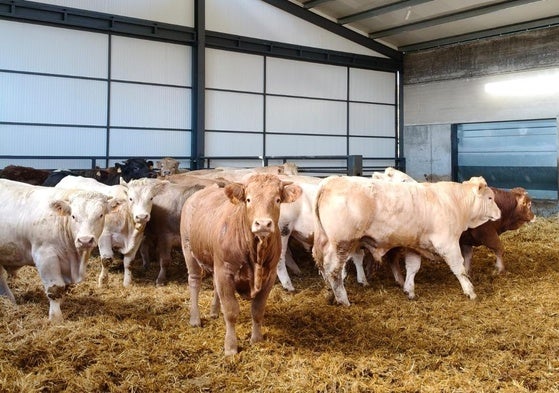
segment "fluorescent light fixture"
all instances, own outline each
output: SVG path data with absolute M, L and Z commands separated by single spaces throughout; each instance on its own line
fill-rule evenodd
M 522 97 L 525 96 L 537 96 L 550 95 L 559 93 L 559 72 L 555 73 L 530 77 L 521 77 L 499 82 L 486 83 L 485 87 L 485 91 L 489 94 L 497 96 Z

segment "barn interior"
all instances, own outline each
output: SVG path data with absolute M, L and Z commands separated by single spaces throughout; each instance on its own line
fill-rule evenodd
M 133 156 L 155 162 L 169 156 L 178 160 L 182 170 L 228 167 L 250 168 L 294 163 L 301 174 L 323 178 L 332 175 L 369 176 L 388 167 L 400 169 L 419 182 L 462 181 L 482 175 L 489 185 L 508 190 L 521 186 L 531 194 L 536 221 L 502 235 L 508 273 L 494 274 L 494 254 L 485 247 L 476 248 L 471 279 L 480 297 L 473 302 L 464 297 L 454 276 L 443 262 L 425 260 L 417 278 L 418 300 L 408 300 L 385 266 L 367 272 L 371 287 L 359 286 L 349 263 L 348 291 L 353 304 L 348 309 L 327 303 L 328 291 L 309 254 L 295 242 L 291 246 L 301 268 L 293 294 L 276 284 L 267 303 L 263 343 L 250 345 L 250 303 L 243 301 L 239 329 L 240 353 L 232 358 L 222 356 L 223 320 L 208 318 L 213 283 L 206 277 L 202 294 L 203 328 L 189 327 L 187 274 L 180 250 L 174 250 L 168 285 L 156 288 L 157 263 L 144 271 L 138 258 L 134 263 L 134 285 L 122 288 L 122 260 L 112 266 L 107 287 L 98 288 L 95 281 L 102 262 L 97 254 L 91 260 L 87 279 L 69 290 L 64 306 L 65 324 L 53 325 L 47 319 L 48 301 L 35 268 L 25 267 L 9 280 L 17 305 L 0 296 L 0 390 L 8 392 L 288 391 L 343 392 L 457 392 L 462 391 L 559 392 L 559 353 L 553 345 L 558 332 L 556 284 L 559 270 L 558 238 L 559 0 L 105 0 L 0 0 L 0 169 L 13 165 L 46 170 L 111 168 Z

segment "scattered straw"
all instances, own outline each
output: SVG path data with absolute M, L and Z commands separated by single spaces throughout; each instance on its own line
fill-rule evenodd
M 57 326 L 47 322 L 48 303 L 35 269 L 23 268 L 10 283 L 19 305 L 15 306 L 0 298 L 0 392 L 435 392 L 559 392 L 559 224 L 555 218 L 539 218 L 536 222 L 504 235 L 506 275 L 498 276 L 493 273 L 494 255 L 485 248 L 477 248 L 474 255 L 472 281 L 479 299 L 471 302 L 461 292 L 459 283 L 444 263 L 425 261 L 416 278 L 417 301 L 409 301 L 384 267 L 369 277 L 371 287 L 360 287 L 351 272 L 346 284 L 352 305 L 348 308 L 329 305 L 326 300 L 328 291 L 308 257 L 301 263 L 303 275 L 292 279 L 299 292 L 288 294 L 277 283 L 267 304 L 264 330 L 265 342 L 250 346 L 250 304 L 242 300 L 237 330 L 241 353 L 228 359 L 223 356 L 224 323 L 222 319 L 208 319 L 212 282 L 206 279 L 201 294 L 202 328 L 189 327 L 187 275 L 180 253 L 175 252 L 168 286 L 161 288 L 153 286 L 159 268 L 154 265 L 144 273 L 138 260 L 134 267 L 134 287 L 122 288 L 122 271 L 112 269 L 107 288 L 96 288 L 96 278 L 100 265 L 99 259 L 92 259 L 86 281 L 74 287 L 62 306 L 65 322 Z

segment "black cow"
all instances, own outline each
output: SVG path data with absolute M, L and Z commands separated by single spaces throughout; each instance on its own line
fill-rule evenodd
M 147 161 L 142 158 L 131 158 L 121 163 L 116 163 L 114 168 L 102 169 L 98 168 L 91 170 L 76 171 L 62 170 L 53 171 L 42 185 L 53 187 L 63 178 L 68 175 L 81 176 L 93 178 L 104 184 L 111 185 L 115 185 L 119 184 L 121 178 L 127 182 L 133 179 L 146 178 L 156 178 L 157 174 L 153 169 L 153 161 Z

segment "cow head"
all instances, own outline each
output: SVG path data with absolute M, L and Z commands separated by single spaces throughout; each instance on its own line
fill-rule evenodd
M 532 200 L 528 193 L 524 188 L 520 187 L 516 187 L 511 190 L 511 192 L 515 197 L 516 201 L 516 205 L 514 215 L 515 220 L 519 222 L 519 224 L 527 222 L 535 221 L 535 215 L 531 209 L 532 205 Z
M 245 204 L 247 222 L 251 225 L 251 230 L 253 234 L 259 237 L 266 237 L 278 230 L 278 223 L 280 212 L 280 204 L 293 202 L 301 195 L 302 191 L 300 187 L 290 182 L 282 182 L 276 175 L 266 174 L 254 174 L 247 179 L 244 183 L 230 183 L 224 187 L 224 191 L 231 202 L 235 204 Z
M 141 179 L 135 179 L 128 182 L 121 178 L 120 185 L 124 187 L 131 215 L 137 229 L 143 229 L 146 223 L 150 220 L 154 197 L 163 190 L 169 182 L 155 179 L 149 179 L 145 178 Z
M 170 176 L 168 175 L 179 173 L 179 166 L 180 162 L 177 160 L 173 158 L 169 157 L 166 157 L 159 161 L 156 161 L 156 168 L 159 170 L 160 176 Z
M 473 177 L 469 180 L 462 183 L 468 185 L 473 195 L 472 211 L 470 213 L 470 222 L 468 227 L 473 228 L 478 226 L 490 220 L 493 221 L 500 219 L 501 215 L 501 212 L 495 201 L 494 191 L 489 187 L 483 177 Z
M 121 176 L 127 182 L 133 179 L 148 178 L 155 178 L 157 174 L 153 170 L 153 162 L 140 158 L 131 158 L 126 160 L 123 164 L 117 163 L 115 165 Z
M 50 207 L 59 215 L 69 217 L 69 230 L 74 240 L 75 247 L 79 251 L 89 251 L 96 247 L 98 239 L 102 232 L 105 221 L 105 215 L 117 209 L 124 201 L 119 199 L 114 199 L 97 192 L 87 191 L 73 191 L 69 194 L 67 199 L 59 199 L 50 203 Z

